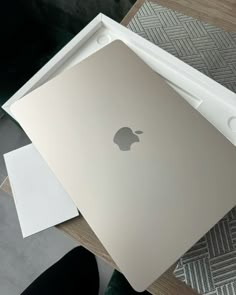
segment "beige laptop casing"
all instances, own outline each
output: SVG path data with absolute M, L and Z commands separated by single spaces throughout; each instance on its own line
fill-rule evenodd
M 115 41 L 77 65 L 42 86 L 15 103 L 11 109 L 16 118 L 60 181 L 98 237 L 133 287 L 139 291 L 143 291 L 200 238 L 236 204 L 236 154 L 234 146 L 169 86 L 122 42 Z M 130 128 L 140 140 L 133 143 L 130 150 L 122 151 L 114 141 L 117 133 L 123 127 Z

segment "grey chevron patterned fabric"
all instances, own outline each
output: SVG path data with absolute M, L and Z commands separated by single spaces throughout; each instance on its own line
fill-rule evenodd
M 236 32 L 226 32 L 219 28 L 214 26 L 197 20 L 193 18 L 159 5 L 159 4 L 146 1 L 141 7 L 128 25 L 128 28 L 145 38 L 197 69 L 226 87 L 236 93 Z
M 193 18 L 179 13 L 151 2 L 146 1 L 128 25 L 128 28 L 162 48 L 210 77 L 236 93 L 236 32 L 228 33 L 217 27 L 197 20 Z M 211 295 L 236 295 L 236 206 L 221 220 L 200 240 L 181 258 L 174 273 L 176 277 L 190 286 L 200 294 Z
M 234 208 L 221 220 L 200 240 L 181 258 L 174 273 L 176 277 L 190 286 L 201 294 L 205 294 L 209 295 L 213 294 L 218 295 L 236 295 L 236 208 Z

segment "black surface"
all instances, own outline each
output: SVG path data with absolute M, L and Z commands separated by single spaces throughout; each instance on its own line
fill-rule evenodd
M 98 13 L 102 12 L 117 21 L 120 22 L 135 1 L 133 0 L 91 0 L 83 1 L 77 0 L 73 1 L 61 0 L 33 0 L 29 1 L 18 0 L 5 1 L 0 3 L 0 95 L 0 106 L 7 100 L 24 84 L 76 34 L 94 18 Z
M 149 295 L 151 294 L 147 291 L 141 292 L 136 292 L 131 286 L 124 276 L 124 275 L 119 272 L 115 270 L 109 283 L 106 290 L 104 295 L 139 295 L 137 294 L 144 295 Z
M 77 247 L 72 250 L 35 280 L 21 295 L 83 295 L 87 294 L 92 295 L 98 295 L 99 287 L 99 280 L 98 269 L 96 261 L 95 256 L 88 251 L 82 247 Z
M 37 22 L 29 12 L 22 6 L 18 0 L 13 0 L 13 1 L 1 4 L 0 13 L 0 27 L 2 32 L 1 36 L 0 57 L 0 106 L 8 99 L 42 67 L 57 52 L 75 35 L 58 28 Z
M 46 23 L 51 25 L 55 25 L 72 33 L 76 34 L 94 18 L 98 13 L 103 13 L 118 22 L 122 20 L 132 6 L 136 1 L 136 0 L 78 0 L 69 1 L 67 0 L 38 0 L 24 1 L 22 0 L 24 5 L 26 9 L 34 13 L 34 17 L 42 23 Z

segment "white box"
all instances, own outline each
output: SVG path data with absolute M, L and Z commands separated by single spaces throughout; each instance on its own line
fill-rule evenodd
M 196 109 L 236 146 L 236 94 L 226 88 L 162 49 L 148 41 L 102 14 L 100 14 L 80 32 L 19 90 L 3 105 L 3 109 L 12 116 L 10 109 L 11 104 L 33 90 L 60 73 L 76 64 L 114 40 L 119 39 L 125 43 L 145 61 L 149 66 L 166 79 L 169 84 L 175 89 Z

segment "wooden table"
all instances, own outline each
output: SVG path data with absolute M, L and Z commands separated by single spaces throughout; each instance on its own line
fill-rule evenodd
M 215 25 L 224 29 L 228 31 L 236 31 L 236 0 L 151 0 L 151 2 L 155 2 L 163 6 L 193 17 L 202 21 Z M 134 5 L 129 12 L 125 17 L 121 23 L 126 26 L 134 15 L 136 14 L 137 10 L 141 7 L 145 0 L 138 0 Z
M 220 26 L 229 30 L 236 30 L 236 0 L 197 0 L 152 0 L 155 2 L 199 19 Z M 65 232 L 80 244 L 96 255 L 100 257 L 115 268 L 117 267 L 112 259 L 82 216 L 80 216 L 57 226 L 61 230 Z M 173 274 L 174 265 L 168 270 L 149 287 L 148 290 L 151 294 L 166 295 L 192 295 L 196 294 L 193 290 L 175 278 Z M 126 26 L 144 2 L 146 0 L 138 0 L 123 20 L 122 24 Z M 8 177 L 0 187 L 0 189 L 12 195 Z

